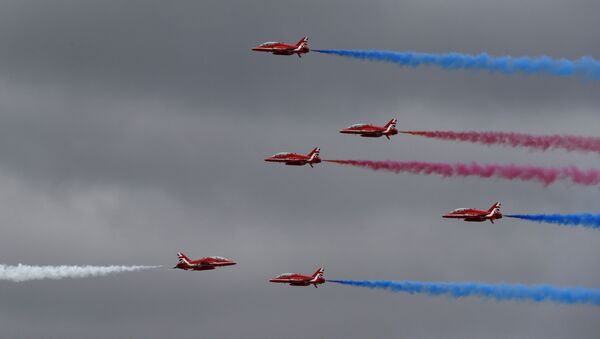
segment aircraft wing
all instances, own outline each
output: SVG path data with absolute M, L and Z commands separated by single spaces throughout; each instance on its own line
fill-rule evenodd
M 292 47 L 273 47 L 272 50 L 275 51 L 291 51 L 295 49 Z
M 466 217 L 472 217 L 470 218 L 477 217 L 483 217 L 487 215 L 487 212 L 479 212 L 475 213 L 467 213 L 463 215 Z

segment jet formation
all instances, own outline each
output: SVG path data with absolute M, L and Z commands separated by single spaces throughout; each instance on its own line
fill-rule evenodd
M 211 256 L 193 260 L 187 257 L 184 253 L 177 252 L 178 262 L 173 268 L 189 271 L 197 271 L 214 270 L 215 268 L 236 265 L 236 262 L 227 258 L 216 256 Z M 325 283 L 324 274 L 324 270 L 321 266 L 313 275 L 304 275 L 297 273 L 287 273 L 281 274 L 269 280 L 271 282 L 288 284 L 291 286 L 305 286 L 314 285 L 314 287 Z
M 400 132 L 396 129 L 397 119 L 393 118 L 382 126 L 366 123 L 354 124 L 339 131 L 338 133 L 356 135 L 367 138 L 379 138 L 384 136 L 389 140 Z M 444 214 L 442 218 L 459 219 L 469 222 L 483 222 L 488 220 L 493 224 L 495 220 L 503 218 L 500 210 L 501 202 L 496 202 L 487 210 L 481 210 L 470 208 L 460 208 Z M 179 251 L 178 256 L 179 261 L 173 269 L 191 270 L 196 271 L 211 270 L 220 267 L 236 265 L 235 261 L 223 257 L 213 256 L 192 260 Z M 284 55 L 288 56 L 296 54 L 300 57 L 310 51 L 308 44 L 308 38 L 305 36 L 295 44 L 289 44 L 277 42 L 266 42 L 254 47 L 251 51 L 270 53 L 274 55 Z M 281 163 L 290 166 L 300 166 L 309 165 L 310 167 L 321 162 L 319 147 L 315 147 L 308 155 L 289 152 L 279 152 L 263 160 L 267 162 Z M 323 266 L 311 275 L 306 275 L 298 273 L 288 273 L 280 274 L 268 281 L 272 283 L 286 284 L 290 286 L 308 286 L 312 285 L 316 288 L 325 282 Z

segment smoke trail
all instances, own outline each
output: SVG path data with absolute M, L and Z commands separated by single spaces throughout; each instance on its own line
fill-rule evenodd
M 465 177 L 474 176 L 484 178 L 499 178 L 503 179 L 540 182 L 547 186 L 557 181 L 569 181 L 574 184 L 589 186 L 600 184 L 600 171 L 596 170 L 591 170 L 583 171 L 574 166 L 559 168 L 549 168 L 533 166 L 507 165 L 489 164 L 481 165 L 474 162 L 470 164 L 460 163 L 440 163 L 418 162 L 377 161 L 359 160 L 324 160 L 322 161 L 340 164 L 368 168 L 374 170 L 382 170 L 397 173 L 406 173 L 430 175 L 435 174 L 445 177 Z
M 558 135 L 537 136 L 533 135 L 518 133 L 496 132 L 478 132 L 470 131 L 464 132 L 442 131 L 401 131 L 400 133 L 422 136 L 430 138 L 445 140 L 459 141 L 475 143 L 487 145 L 499 145 L 513 147 L 523 147 L 545 151 L 551 149 L 563 149 L 569 151 L 600 152 L 600 138 L 594 137 L 585 137 Z
M 540 223 L 547 223 L 568 226 L 581 226 L 593 229 L 600 229 L 600 214 L 581 213 L 579 214 L 539 214 L 527 215 L 523 214 L 513 215 L 505 215 L 505 217 L 515 218 L 532 221 Z
M 374 289 L 381 289 L 393 292 L 403 292 L 411 294 L 425 294 L 434 296 L 445 295 L 455 298 L 474 296 L 502 301 L 503 300 L 532 301 L 536 302 L 549 301 L 565 304 L 590 304 L 600 306 L 600 290 L 596 289 L 582 288 L 562 288 L 549 285 L 496 284 L 473 282 L 431 282 L 401 281 L 397 282 L 391 281 L 372 281 L 364 280 L 360 281 L 350 280 L 327 280 L 330 282 L 341 284 Z
M 434 65 L 447 70 L 484 70 L 506 74 L 522 73 L 527 74 L 547 74 L 557 76 L 580 76 L 591 79 L 600 79 L 600 62 L 589 56 L 584 56 L 577 60 L 559 59 L 553 59 L 547 56 L 533 57 L 518 57 L 506 56 L 494 57 L 484 53 L 473 55 L 453 52 L 440 54 L 412 52 L 402 52 L 379 50 L 312 50 L 316 52 L 372 61 L 378 61 L 394 63 L 402 67 L 415 67 L 423 65 Z
M 20 264 L 16 266 L 0 265 L 0 280 L 19 282 L 33 280 L 75 278 L 82 278 L 99 276 L 103 276 L 116 273 L 129 272 L 162 267 L 160 266 L 64 266 L 33 266 Z

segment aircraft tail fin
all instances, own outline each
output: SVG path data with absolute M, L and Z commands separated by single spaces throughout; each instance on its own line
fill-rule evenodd
M 495 210 L 495 209 L 500 210 L 501 204 L 500 202 L 495 202 L 488 210 L 487 212 L 491 212 Z
M 308 38 L 309 37 L 305 36 L 297 42 L 296 47 L 299 48 L 304 47 L 308 47 Z
M 492 205 L 488 211 L 488 215 L 487 215 L 490 219 L 491 223 L 494 223 L 494 219 L 503 217 L 502 216 L 500 210 L 500 206 L 501 206 L 500 202 L 497 202 L 493 205 Z
M 312 280 L 310 281 L 314 282 L 324 277 L 324 269 L 325 268 L 321 267 L 312 275 Z
M 189 263 L 190 261 L 190 260 L 186 255 L 181 252 L 178 252 L 177 255 L 179 259 L 180 262 L 184 262 Z
M 307 156 L 309 157 L 309 161 L 312 161 L 316 159 L 319 159 L 320 153 L 320 149 L 319 147 L 315 147 Z
M 397 123 L 397 119 L 396 118 L 392 118 L 394 119 L 389 120 L 384 127 L 386 128 L 393 127 L 395 128 Z

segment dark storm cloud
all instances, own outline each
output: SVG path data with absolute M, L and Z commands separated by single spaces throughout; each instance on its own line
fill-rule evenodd
M 171 265 L 178 249 L 194 256 L 215 254 L 233 257 L 240 265 L 203 275 L 166 270 L 87 280 L 3 285 L 2 332 L 6 337 L 296 337 L 430 337 L 473 338 L 486 337 L 593 338 L 599 330 L 593 308 L 451 300 L 351 290 L 332 286 L 316 289 L 291 289 L 266 284 L 268 277 L 288 270 L 310 272 L 323 263 L 328 277 L 356 279 L 473 280 L 599 286 L 600 276 L 594 269 L 599 246 L 595 233 L 506 220 L 498 224 L 466 224 L 440 221 L 440 213 L 461 206 L 484 207 L 500 199 L 508 212 L 529 213 L 596 211 L 597 189 L 558 185 L 544 189 L 534 184 L 392 175 L 322 164 L 315 169 L 268 166 L 261 159 L 280 150 L 304 152 L 321 145 L 324 158 L 499 162 L 596 167 L 599 160 L 594 155 L 528 152 L 399 136 L 392 141 L 354 138 L 338 134 L 338 129 L 360 121 L 384 122 L 396 115 L 402 129 L 502 130 L 541 133 L 597 134 L 600 83 L 579 80 L 443 71 L 427 68 L 407 70 L 388 65 L 309 54 L 304 58 L 257 55 L 248 49 L 265 40 L 295 41 L 307 33 L 314 48 L 358 48 L 523 55 L 577 58 L 585 54 L 600 57 L 597 41 L 599 4 L 591 1 L 427 1 L 397 2 L 165 1 L 4 1 L 0 9 L 0 215 L 4 224 L 0 249 L 4 264 Z

